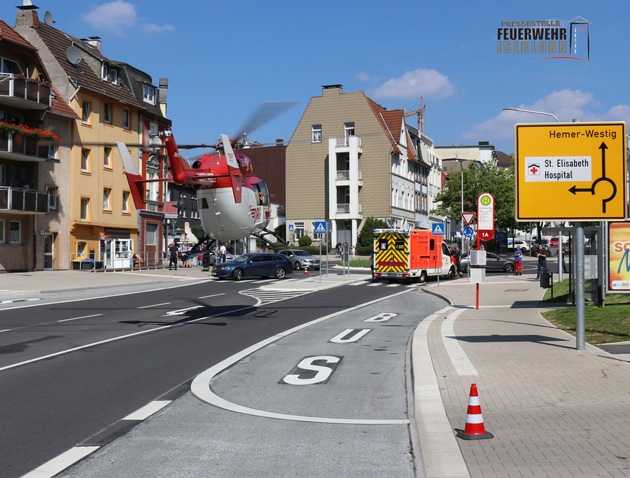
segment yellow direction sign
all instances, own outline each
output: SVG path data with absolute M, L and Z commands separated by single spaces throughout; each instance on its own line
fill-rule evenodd
M 626 126 L 624 122 L 607 122 L 603 123 L 548 123 L 516 125 L 516 161 L 515 165 L 516 187 L 516 219 L 520 221 L 574 220 L 612 220 L 627 219 L 626 174 Z

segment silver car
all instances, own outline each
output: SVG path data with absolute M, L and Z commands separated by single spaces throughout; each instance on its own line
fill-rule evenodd
M 300 270 L 306 268 L 309 270 L 320 270 L 320 260 L 308 252 L 303 250 L 297 249 L 295 250 L 291 249 L 278 251 L 279 253 L 286 256 L 289 260 L 294 270 Z

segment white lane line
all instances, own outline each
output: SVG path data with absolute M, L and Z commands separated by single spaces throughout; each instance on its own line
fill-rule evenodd
M 474 376 L 479 375 L 478 372 L 470 361 L 462 348 L 454 331 L 454 323 L 458 316 L 467 309 L 457 309 L 449 314 L 442 324 L 441 331 L 443 342 L 448 355 L 456 371 L 459 376 Z
M 13 329 L 2 329 L 4 330 L 0 330 L 0 333 L 8 332 L 12 330 Z
M 173 401 L 167 400 L 161 401 L 154 401 L 149 403 L 143 407 L 123 418 L 123 420 L 129 420 L 140 421 L 144 420 L 148 418 L 152 415 L 156 413 L 171 403 Z
M 81 460 L 100 448 L 97 446 L 79 446 L 73 448 L 49 461 L 32 471 L 21 477 L 23 478 L 51 478 Z
M 78 320 L 88 318 L 96 317 L 104 315 L 105 314 L 99 313 L 101 314 L 94 314 L 90 315 L 82 316 L 72 318 L 62 319 L 55 322 L 60 323 L 71 321 Z
M 373 300 L 317 319 L 280 333 L 251 346 L 228 358 L 198 375 L 191 384 L 191 392 L 200 399 L 212 405 L 231 411 L 248 415 L 292 421 L 337 424 L 372 425 L 409 425 L 409 419 L 349 419 L 291 415 L 265 411 L 246 407 L 229 401 L 215 394 L 210 385 L 214 377 L 234 364 L 264 347 L 305 328 L 347 313 L 412 291 L 408 289 L 382 298 Z
M 170 302 L 163 302 L 165 303 L 152 304 L 144 306 L 140 306 L 136 308 L 138 309 L 141 309 L 157 307 L 165 305 L 169 305 L 172 303 Z
M 219 294 L 215 294 L 204 296 L 197 297 L 199 298 L 197 299 L 204 299 L 209 298 L 216 297 L 224 295 L 226 295 L 226 293 L 217 293 Z

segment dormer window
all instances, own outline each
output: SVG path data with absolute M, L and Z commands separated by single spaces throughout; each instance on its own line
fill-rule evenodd
M 145 84 L 143 86 L 143 101 L 153 105 L 155 105 L 156 89 L 153 85 Z
M 0 58 L 0 73 L 3 75 L 17 75 L 22 73 L 19 66 L 15 61 L 3 58 Z
M 113 84 L 118 84 L 118 71 L 110 67 L 108 75 L 108 80 Z
M 114 68 L 104 63 L 103 62 L 101 70 L 101 79 L 105 81 L 111 82 L 113 84 L 118 84 L 118 71 Z

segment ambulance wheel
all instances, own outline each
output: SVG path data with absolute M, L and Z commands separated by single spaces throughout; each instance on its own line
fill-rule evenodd
M 456 272 L 454 268 L 452 266 L 449 270 L 448 275 L 447 274 L 448 279 L 453 279 L 455 276 Z
M 428 277 L 427 272 L 423 270 L 420 275 L 419 278 L 420 282 L 423 283 L 427 281 Z

